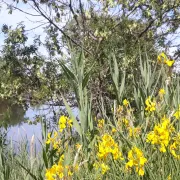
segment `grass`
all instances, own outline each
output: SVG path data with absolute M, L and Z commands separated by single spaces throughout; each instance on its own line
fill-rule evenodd
M 126 72 L 121 72 L 118 68 L 115 56 L 109 63 L 116 98 L 111 106 L 111 115 L 107 116 L 103 101 L 98 105 L 102 112 L 102 119 L 97 119 L 93 116 L 91 100 L 89 96 L 87 88 L 91 75 L 90 71 L 84 73 L 85 63 L 83 53 L 79 57 L 71 59 L 72 68 L 70 68 L 61 63 L 61 65 L 71 83 L 79 105 L 79 123 L 75 118 L 65 99 L 63 98 L 64 103 L 69 114 L 69 117 L 62 116 L 59 121 L 59 124 L 56 130 L 48 132 L 46 123 L 42 121 L 42 134 L 43 138 L 42 147 L 42 151 L 37 155 L 34 151 L 34 141 L 32 137 L 30 149 L 30 154 L 27 150 L 27 143 L 23 143 L 23 146 L 18 153 L 14 153 L 14 150 L 6 146 L 1 151 L 0 167 L 1 179 L 34 179 L 38 180 L 45 179 L 51 180 L 68 179 L 125 179 L 129 180 L 133 179 L 156 180 L 176 180 L 180 179 L 180 175 L 179 171 L 180 167 L 180 111 L 179 106 L 180 102 L 179 85 L 179 78 L 176 74 L 168 74 L 170 67 L 163 63 L 159 64 L 153 61 L 139 57 L 139 77 L 138 81 L 132 78 L 131 87 L 132 92 L 128 94 L 126 86 L 128 85 L 126 81 Z M 76 129 L 76 134 L 73 133 Z M 165 91 L 158 91 L 161 89 Z

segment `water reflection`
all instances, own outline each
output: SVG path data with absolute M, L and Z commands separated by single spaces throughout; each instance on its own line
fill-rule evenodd
M 25 118 L 24 117 L 26 112 L 23 108 L 22 106 L 18 105 L 14 105 L 9 102 L 4 100 L 5 101 L 0 100 L 0 126 L 16 126 L 18 124 L 22 124 L 20 123 L 24 122 Z
M 55 123 L 55 121 L 53 121 L 53 117 L 54 115 L 51 107 L 47 105 L 42 105 L 38 107 L 31 107 L 26 111 L 25 112 L 22 119 L 24 120 L 20 121 L 19 122 L 19 123 L 14 126 L 9 127 L 8 129 L 8 133 L 7 135 L 8 139 L 10 139 L 15 142 L 18 143 L 22 141 L 26 141 L 30 142 L 33 135 L 35 139 L 35 142 L 37 142 L 41 141 L 42 137 L 41 133 L 42 131 L 41 127 L 41 123 L 36 121 L 36 117 L 45 117 L 45 118 L 51 125 Z M 58 107 L 53 107 L 53 110 L 57 112 L 60 108 Z M 27 123 L 29 122 L 37 122 L 35 123 Z M 37 143 L 36 144 L 37 146 Z
M 32 136 L 34 136 L 36 144 L 38 147 L 36 148 L 39 148 L 42 137 L 41 132 L 42 132 L 41 125 L 40 123 L 33 124 L 33 122 L 31 125 L 26 122 L 30 121 L 32 122 L 34 121 L 36 117 L 45 117 L 46 121 L 47 119 L 51 125 L 57 121 L 53 118 L 54 116 L 54 112 L 57 113 L 57 118 L 55 119 L 58 119 L 58 113 L 59 114 L 63 111 L 64 107 L 57 107 L 59 106 L 54 107 L 46 105 L 42 105 L 37 107 L 31 107 L 26 111 L 20 106 L 16 105 L 12 105 L 6 101 L 0 101 L 0 125 L 8 125 L 7 132 L 7 139 L 8 139 L 12 140 L 14 145 L 18 144 L 23 141 L 30 143 Z M 72 109 L 74 115 L 76 116 L 78 115 L 78 111 L 77 107 Z

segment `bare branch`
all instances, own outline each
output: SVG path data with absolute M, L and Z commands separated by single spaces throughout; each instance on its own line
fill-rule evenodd
M 142 34 L 145 34 L 153 24 L 155 20 L 152 19 L 149 23 L 147 27 L 138 35 L 138 38 L 140 38 L 144 35 Z
M 77 16 L 74 11 L 72 5 L 72 0 L 70 0 L 69 6 L 70 10 L 71 11 L 76 22 L 79 27 L 79 22 L 78 21 Z
M 27 31 L 25 32 L 30 31 L 36 29 L 48 23 L 49 22 L 44 22 L 46 23 L 43 23 L 30 29 L 24 31 Z
M 17 7 L 12 5 L 13 4 L 8 4 L 7 2 L 1 1 L 8 6 L 13 8 L 23 13 L 31 16 L 35 16 L 40 17 L 40 15 L 38 15 L 26 12 L 21 9 Z
M 51 24 L 55 27 L 68 39 L 73 43 L 84 50 L 86 52 L 90 54 L 92 53 L 90 52 L 85 48 L 74 40 L 68 35 L 59 27 L 58 27 L 56 23 L 54 23 L 52 19 L 48 18 L 41 10 L 37 2 L 35 1 L 37 0 L 32 0 L 35 6 L 41 15 Z
M 83 27 L 85 31 L 85 16 L 83 10 L 83 6 L 81 0 L 79 0 L 79 6 L 81 13 L 83 26 Z

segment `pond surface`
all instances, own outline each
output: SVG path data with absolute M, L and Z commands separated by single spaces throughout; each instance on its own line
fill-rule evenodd
M 7 138 L 8 140 L 12 140 L 13 144 L 19 144 L 19 143 L 24 141 L 30 143 L 31 140 L 33 136 L 34 136 L 36 144 L 42 139 L 42 135 L 41 133 L 42 131 L 40 122 L 33 124 L 27 122 L 35 122 L 36 117 L 40 117 L 45 116 L 48 120 L 49 123 L 53 125 L 53 123 L 55 123 L 53 119 L 53 111 L 57 112 L 61 109 L 64 109 L 64 107 L 57 107 L 59 106 L 54 107 L 46 105 L 42 105 L 38 107 L 31 107 L 26 111 L 21 107 L 17 105 L 9 105 L 7 102 L 3 101 L 5 102 L 0 101 L 0 121 L 1 125 L 6 125 L 8 126 L 7 131 Z M 78 111 L 77 107 L 72 109 L 74 115 L 76 116 L 78 115 Z

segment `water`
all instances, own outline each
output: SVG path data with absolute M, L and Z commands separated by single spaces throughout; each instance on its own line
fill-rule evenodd
M 33 136 L 35 137 L 35 142 L 38 142 L 42 140 L 41 135 L 41 131 L 42 131 L 40 123 L 35 124 L 31 124 L 31 125 L 27 123 L 27 121 L 31 121 L 33 122 L 35 118 L 35 116 L 39 115 L 43 115 L 47 113 L 48 112 L 44 112 L 44 110 L 40 110 L 35 108 L 29 108 L 25 113 L 23 117 L 23 121 L 19 121 L 22 119 L 20 118 L 18 123 L 13 125 L 13 127 L 11 124 L 7 124 L 11 127 L 8 128 L 7 139 L 12 140 L 13 142 L 13 144 L 18 144 L 21 142 L 26 141 L 30 142 Z M 45 107 L 41 107 L 39 108 L 43 108 Z
M 6 124 L 8 125 L 7 132 L 7 139 L 12 141 L 15 146 L 21 142 L 25 141 L 29 143 L 30 143 L 33 136 L 34 136 L 36 144 L 36 146 L 38 141 L 39 142 L 42 140 L 42 136 L 41 131 L 42 131 L 41 127 L 41 123 L 33 124 L 29 124 L 26 122 L 34 122 L 35 118 L 45 116 L 51 124 L 55 123 L 53 120 L 53 110 L 58 113 L 60 109 L 64 109 L 64 107 L 60 107 L 56 106 L 57 107 L 51 107 L 47 105 L 42 105 L 38 107 L 31 107 L 26 111 L 24 111 L 22 107 L 15 105 L 11 105 L 8 103 L 4 101 L 0 101 L 0 123 L 4 125 Z M 77 108 L 73 108 L 72 110 L 74 115 L 77 116 L 78 112 Z M 38 147 L 40 144 L 38 143 Z

